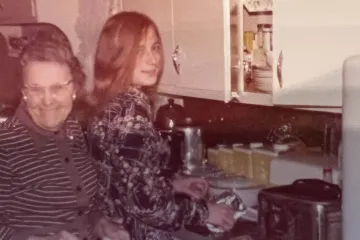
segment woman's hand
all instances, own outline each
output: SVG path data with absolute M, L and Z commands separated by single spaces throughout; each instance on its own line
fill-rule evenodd
M 130 236 L 128 232 L 120 225 L 112 222 L 104 217 L 102 218 L 101 218 L 96 228 L 96 230 L 98 234 L 98 236 L 104 239 L 105 238 L 113 240 L 130 240 Z
M 199 178 L 190 177 L 182 178 L 178 177 L 173 181 L 173 185 L 176 192 L 181 193 L 183 193 L 197 200 L 202 199 L 206 194 L 208 190 L 208 183 L 205 179 Z
M 46 236 L 40 237 L 42 236 L 31 236 L 26 240 L 79 240 L 76 236 L 66 231 L 62 231 L 58 233 L 53 235 Z
M 208 208 L 209 212 L 209 216 L 206 220 L 206 223 L 209 223 L 221 228 L 226 231 L 227 231 L 231 230 L 235 223 L 234 216 L 235 211 L 229 206 L 225 204 L 224 204 L 207 203 Z

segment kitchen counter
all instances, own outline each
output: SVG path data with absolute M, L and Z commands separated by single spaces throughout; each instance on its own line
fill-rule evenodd
M 197 233 L 190 231 L 186 229 L 182 229 L 174 233 L 173 236 L 180 240 L 259 240 L 259 233 L 257 223 L 246 221 L 238 220 L 231 232 L 216 236 L 213 234 L 211 234 L 203 228 L 199 228 L 198 230 L 194 229 Z

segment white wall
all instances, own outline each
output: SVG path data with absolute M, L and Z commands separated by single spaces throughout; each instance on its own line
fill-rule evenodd
M 79 0 L 36 0 L 36 10 L 37 18 L 39 22 L 45 22 L 53 24 L 59 27 L 69 38 L 72 44 L 75 53 L 78 54 L 79 48 L 80 40 L 77 35 L 75 29 L 76 24 L 79 10 L 78 11 L 79 5 Z

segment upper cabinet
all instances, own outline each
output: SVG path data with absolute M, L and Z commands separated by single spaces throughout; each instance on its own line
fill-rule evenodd
M 329 1 L 325 0 L 303 0 L 299 1 L 279 0 L 275 0 L 273 8 L 273 19 L 274 33 L 273 37 L 274 49 L 274 60 L 273 103 L 281 105 L 324 106 L 338 107 L 342 105 L 342 65 L 345 59 L 352 55 L 360 53 L 360 18 L 358 14 L 357 1 L 350 0 L 345 2 L 340 0 Z
M 229 56 L 228 54 L 230 43 L 228 42 L 229 22 L 228 2 L 199 0 L 195 1 L 187 0 L 123 0 L 123 10 L 128 11 L 136 11 L 141 12 L 151 17 L 159 27 L 164 47 L 165 65 L 165 69 L 164 74 L 159 85 L 159 92 L 183 96 L 187 96 L 220 100 L 229 100 L 231 95 L 230 86 L 230 82 L 224 80 L 230 78 L 230 74 L 228 70 L 230 67 Z
M 0 0 L 0 24 L 12 24 L 27 23 L 36 22 L 36 17 L 35 0 Z
M 76 31 L 76 26 L 79 15 L 79 0 L 4 0 L 0 0 L 0 24 L 5 25 L 9 24 L 14 25 L 38 22 L 49 23 L 57 26 L 65 32 L 69 38 L 76 52 L 80 43 Z
M 166 70 L 159 87 L 160 92 L 172 94 L 229 101 L 233 97 L 244 103 L 267 105 L 284 105 L 304 107 L 342 107 L 342 63 L 348 56 L 360 53 L 360 19 L 356 11 L 356 1 L 351 1 L 346 4 L 342 1 L 312 0 L 293 1 L 287 0 L 245 0 L 241 1 L 233 0 L 214 1 L 200 0 L 195 1 L 185 0 L 155 0 L 150 3 L 145 0 L 123 0 L 124 10 L 135 10 L 150 15 L 159 26 L 165 46 Z
M 357 0 L 342 1 L 338 0 L 301 0 L 296 1 L 284 0 L 158 0 L 118 0 L 110 2 L 120 5 L 122 10 L 141 12 L 151 17 L 158 25 L 164 46 L 165 68 L 159 87 L 159 92 L 176 95 L 228 101 L 234 98 L 243 103 L 267 105 L 282 105 L 298 107 L 342 107 L 342 65 L 344 60 L 351 55 L 360 54 L 360 19 L 357 12 Z M 95 9 L 96 17 L 89 19 L 89 24 L 79 24 L 79 19 L 85 23 L 91 14 L 84 15 L 87 6 L 97 9 L 97 1 L 77 0 L 0 0 L 0 18 L 1 24 L 36 19 L 40 22 L 48 22 L 58 26 L 69 36 L 76 52 L 83 44 L 79 38 L 79 28 L 89 25 L 85 30 L 89 32 L 92 25 L 99 32 L 98 25 L 106 20 L 97 16 L 108 16 L 106 6 L 99 10 Z M 88 34 L 82 34 L 84 39 L 88 39 Z
M 237 8 L 237 14 L 234 14 L 235 10 L 231 10 L 236 20 L 232 21 L 233 26 L 238 28 L 236 39 L 239 47 L 237 54 L 238 58 L 236 63 L 232 63 L 232 76 L 238 80 L 233 83 L 239 91 L 235 94 L 241 102 L 269 105 L 282 105 L 306 107 L 342 107 L 342 64 L 347 57 L 360 53 L 360 19 L 357 15 L 355 2 L 345 4 L 341 1 L 311 0 L 294 1 L 286 0 L 277 0 L 272 3 L 271 11 L 251 11 L 243 4 L 239 4 Z M 267 0 L 257 1 L 266 5 Z
M 189 0 L 173 0 L 173 9 L 174 39 L 175 51 L 173 54 L 173 62 L 176 67 L 179 78 L 175 85 L 176 92 L 184 96 L 188 96 L 221 100 L 230 99 L 230 82 L 224 80 L 230 78 L 229 69 L 230 60 L 229 62 L 228 50 L 231 44 L 227 40 L 229 29 L 224 27 L 225 23 L 229 21 L 228 2 L 218 1 L 209 1 L 201 0 L 197 1 Z

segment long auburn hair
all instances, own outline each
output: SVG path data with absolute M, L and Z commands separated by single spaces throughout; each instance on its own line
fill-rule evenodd
M 146 36 L 148 29 L 153 28 L 162 46 L 160 34 L 156 24 L 146 15 L 136 12 L 131 12 L 123 11 L 109 18 L 106 22 L 101 32 L 99 39 L 95 56 L 94 73 L 94 88 L 89 100 L 91 107 L 97 107 L 107 103 L 118 94 L 127 91 L 132 84 L 133 72 L 135 67 L 138 50 L 139 45 L 142 39 Z M 148 94 L 151 100 L 156 90 L 157 83 L 153 86 L 142 89 Z M 160 66 L 160 70 L 159 79 L 162 73 L 164 62 L 162 55 Z

